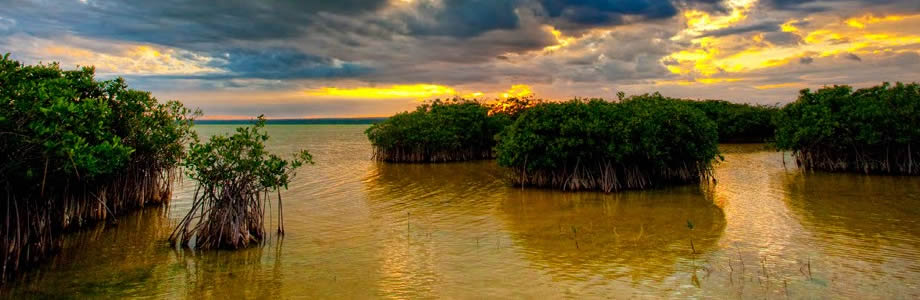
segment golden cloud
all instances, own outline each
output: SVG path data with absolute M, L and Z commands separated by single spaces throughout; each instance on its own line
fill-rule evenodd
M 418 83 L 420 84 L 393 85 L 384 87 L 357 87 L 351 88 L 329 87 L 322 87 L 314 89 L 306 90 L 305 93 L 310 96 L 343 98 L 352 99 L 426 99 L 438 97 L 453 97 L 457 96 L 470 99 L 482 99 L 492 95 L 496 98 L 523 97 L 528 96 L 533 94 L 532 89 L 529 85 L 523 84 L 513 84 L 510 89 L 503 92 L 462 91 L 456 88 L 443 85 Z
M 325 87 L 305 91 L 307 94 L 313 96 L 338 97 L 354 99 L 376 99 L 409 98 L 425 98 L 439 96 L 451 96 L 457 94 L 456 90 L 447 86 L 431 84 L 413 84 L 409 85 L 394 85 L 386 87 L 367 87 L 347 88 Z
M 99 52 L 76 46 L 56 44 L 51 44 L 39 50 L 42 55 L 60 60 L 62 64 L 71 65 L 94 66 L 100 73 L 110 73 L 144 75 L 161 75 L 194 74 L 218 72 L 221 71 L 207 65 L 211 58 L 186 53 L 180 57 L 179 50 L 169 48 L 144 45 L 113 45 L 114 51 L 106 53 Z
M 870 15 L 847 19 L 841 22 L 839 18 L 831 16 L 817 16 L 810 18 L 808 23 L 793 19 L 786 22 L 780 26 L 782 31 L 800 36 L 802 42 L 779 45 L 775 45 L 765 39 L 762 33 L 751 34 L 747 36 L 704 37 L 691 40 L 692 46 L 664 57 L 662 61 L 671 73 L 686 76 L 697 76 L 708 78 L 721 74 L 740 74 L 763 69 L 775 68 L 796 62 L 805 57 L 830 57 L 848 53 L 863 55 L 871 55 L 886 52 L 920 52 L 920 36 L 916 30 L 920 25 L 920 14 L 916 15 L 878 16 Z M 739 17 L 725 16 L 723 21 L 715 22 L 704 16 L 693 15 L 695 18 L 688 18 L 688 29 L 683 32 L 696 32 L 700 28 L 721 28 L 726 24 L 731 24 Z M 776 88 L 772 84 L 758 88 Z M 699 80 L 684 83 L 705 83 Z M 807 29 L 801 24 L 811 24 Z

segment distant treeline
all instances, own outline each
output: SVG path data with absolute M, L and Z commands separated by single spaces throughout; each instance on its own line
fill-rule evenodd
M 358 125 L 373 124 L 385 121 L 387 117 L 371 117 L 367 118 L 328 118 L 306 119 L 266 119 L 265 123 L 269 125 Z M 258 122 L 256 118 L 248 120 L 195 120 L 194 123 L 204 125 L 252 125 Z

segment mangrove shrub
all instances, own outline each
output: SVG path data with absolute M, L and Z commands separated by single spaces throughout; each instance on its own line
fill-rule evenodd
M 390 162 L 440 162 L 484 159 L 493 158 L 494 136 L 509 123 L 509 117 L 504 114 L 489 114 L 490 108 L 478 102 L 460 99 L 436 100 L 418 106 L 415 111 L 399 113 L 382 122 L 373 125 L 365 131 L 374 149 L 374 160 Z
M 798 165 L 807 170 L 842 171 L 920 175 L 920 149 L 913 147 L 913 143 L 920 141 L 920 84 L 885 84 L 855 91 L 849 86 L 826 87 L 816 91 L 802 90 L 798 99 L 784 107 L 777 121 L 776 147 L 792 151 Z
M 775 135 L 775 127 L 773 120 L 776 115 L 779 111 L 778 107 L 770 106 L 741 104 L 718 100 L 710 100 L 700 101 L 688 100 L 692 105 L 703 112 L 716 123 L 720 142 L 765 142 L 773 139 Z
M 656 94 L 631 97 L 619 103 L 607 102 L 601 99 L 575 100 L 562 103 L 542 103 L 528 110 L 502 133 L 497 148 L 498 163 L 512 171 L 512 180 L 515 184 L 576 190 L 595 189 L 607 192 L 628 189 L 642 189 L 667 184 L 697 182 L 710 176 L 713 161 L 718 156 L 716 124 L 697 109 L 683 101 L 666 98 Z
M 286 189 L 296 169 L 306 163 L 312 164 L 312 157 L 305 149 L 289 161 L 266 151 L 264 143 L 270 137 L 264 132 L 265 120 L 261 115 L 253 127 L 238 128 L 234 134 L 229 136 L 220 135 L 212 137 L 205 143 L 195 140 L 190 144 L 188 157 L 183 164 L 189 176 L 198 183 L 192 207 L 171 235 L 170 240 L 174 245 L 191 246 L 201 249 L 223 248 L 228 249 L 238 249 L 264 240 L 265 234 L 264 222 L 266 209 L 272 199 L 272 192 L 277 192 L 278 232 L 283 234 L 283 209 L 279 189 Z
M 160 103 L 147 92 L 128 89 L 123 78 L 98 82 L 91 67 L 68 71 L 61 70 L 57 64 L 27 66 L 10 59 L 8 54 L 0 58 L 0 186 L 3 190 L 0 237 L 3 260 L 0 281 L 45 257 L 60 246 L 62 231 L 111 217 L 136 208 L 169 202 L 174 172 L 184 154 L 184 145 L 193 134 L 190 128 L 195 114 L 178 102 Z

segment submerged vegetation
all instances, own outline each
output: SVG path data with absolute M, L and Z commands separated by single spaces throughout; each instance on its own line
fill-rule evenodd
M 797 101 L 787 105 L 779 116 L 776 143 L 778 148 L 792 151 L 798 165 L 807 170 L 815 170 L 920 175 L 920 150 L 912 144 L 920 140 L 920 84 L 886 84 L 854 91 L 850 86 L 827 87 L 814 92 L 806 89 L 802 91 Z
M 0 282 L 38 262 L 60 247 L 63 233 L 67 230 L 120 215 L 139 207 L 168 203 L 177 167 L 184 155 L 184 146 L 193 133 L 190 128 L 195 114 L 178 102 L 160 103 L 147 92 L 128 89 L 124 79 L 95 81 L 93 67 L 63 72 L 57 64 L 26 66 L 5 56 L 0 59 L 0 187 L 3 191 L 0 219 L 1 229 L 2 268 Z
M 774 117 L 779 113 L 780 109 L 774 106 L 739 104 L 721 100 L 712 100 L 698 101 L 688 100 L 692 105 L 705 113 L 718 126 L 719 142 L 728 143 L 762 143 L 772 140 L 775 135 Z
M 489 114 L 490 107 L 478 102 L 464 99 L 451 99 L 449 100 L 436 100 L 418 106 L 415 111 L 396 114 L 385 121 L 373 125 L 365 131 L 374 149 L 374 160 L 392 162 L 441 162 L 486 159 L 493 158 L 494 136 L 502 130 L 511 120 L 507 114 Z
M 569 190 L 601 190 L 608 192 L 626 189 L 641 189 L 667 184 L 697 182 L 710 176 L 713 161 L 718 157 L 718 138 L 716 124 L 707 118 L 704 113 L 683 101 L 667 98 L 654 94 L 630 97 L 619 103 L 607 102 L 600 99 L 577 100 L 561 103 L 542 103 L 528 110 L 502 133 L 496 148 L 499 165 L 511 168 L 513 183 L 521 185 L 559 188 Z
M 206 144 L 196 140 L 191 143 L 188 156 L 183 165 L 187 170 L 189 176 L 198 183 L 192 207 L 170 236 L 170 240 L 174 245 L 191 246 L 201 249 L 237 249 L 265 240 L 264 222 L 266 209 L 272 200 L 272 191 L 277 194 L 278 232 L 283 235 L 283 209 L 279 189 L 286 189 L 296 169 L 306 163 L 312 164 L 312 156 L 304 149 L 291 160 L 285 160 L 266 151 L 263 143 L 270 137 L 263 131 L 266 120 L 261 116 L 254 126 L 237 129 L 235 134 L 228 136 L 213 136 Z

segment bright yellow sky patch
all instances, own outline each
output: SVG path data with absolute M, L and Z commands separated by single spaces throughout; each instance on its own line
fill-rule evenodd
M 305 91 L 306 95 L 314 96 L 335 97 L 351 99 L 429 99 L 437 97 L 451 97 L 458 96 L 469 99 L 478 99 L 487 98 L 491 95 L 504 98 L 515 97 L 525 97 L 533 94 L 532 88 L 528 85 L 524 84 L 516 84 L 511 86 L 511 88 L 503 92 L 497 92 L 485 93 L 480 91 L 472 92 L 464 92 L 449 86 L 433 84 L 409 84 L 407 85 L 395 85 L 384 87 L 363 87 L 349 88 L 323 87 Z
M 678 40 L 698 36 L 706 32 L 724 29 L 736 24 L 747 19 L 747 14 L 759 0 L 728 0 L 726 3 L 731 10 L 729 14 L 722 16 L 713 16 L 706 12 L 697 10 L 689 10 L 684 13 L 686 28 L 679 34 L 671 39 Z
M 396 85 L 385 87 L 369 87 L 347 88 L 324 87 L 306 91 L 307 94 L 313 96 L 323 96 L 338 97 L 354 99 L 377 99 L 400 98 L 426 98 L 438 96 L 451 96 L 458 93 L 452 88 L 447 86 L 431 84 L 414 84 L 412 85 Z
M 472 99 L 476 99 L 481 97 L 484 96 L 484 93 L 480 92 L 471 92 L 473 93 L 469 93 L 462 96 L 463 98 Z
M 866 25 L 887 22 L 894 22 L 904 20 L 905 16 L 892 15 L 888 16 L 879 17 L 869 14 L 871 15 L 864 15 L 864 16 L 847 19 L 844 23 L 852 27 L 861 29 L 866 27 Z
M 502 93 L 502 98 L 519 97 L 525 97 L 533 94 L 531 87 L 529 85 L 521 84 L 516 84 L 511 87 L 507 92 Z
M 575 37 L 568 37 L 564 36 L 562 32 L 551 26 L 547 25 L 543 29 L 553 35 L 557 43 L 556 45 L 552 45 L 550 46 L 544 47 L 544 51 L 552 52 L 560 49 L 565 47 L 569 45 L 575 41 Z
M 736 74 L 782 66 L 796 62 L 805 57 L 829 57 L 847 54 L 868 55 L 891 51 L 920 51 L 920 37 L 914 29 L 920 27 L 920 15 L 902 16 L 875 16 L 868 15 L 842 21 L 828 17 L 808 21 L 815 24 L 809 28 L 801 28 L 800 20 L 790 20 L 781 26 L 782 31 L 798 35 L 804 42 L 775 45 L 764 39 L 763 33 L 751 34 L 745 36 L 705 37 L 692 40 L 693 46 L 673 53 L 662 60 L 671 73 L 680 75 L 710 77 L 721 73 Z M 688 30 L 700 25 L 688 23 Z M 703 83 L 699 81 L 687 81 L 691 83 Z
M 780 25 L 783 32 L 788 32 L 793 33 L 798 32 L 801 30 L 795 25 L 800 21 L 796 20 L 790 20 Z

